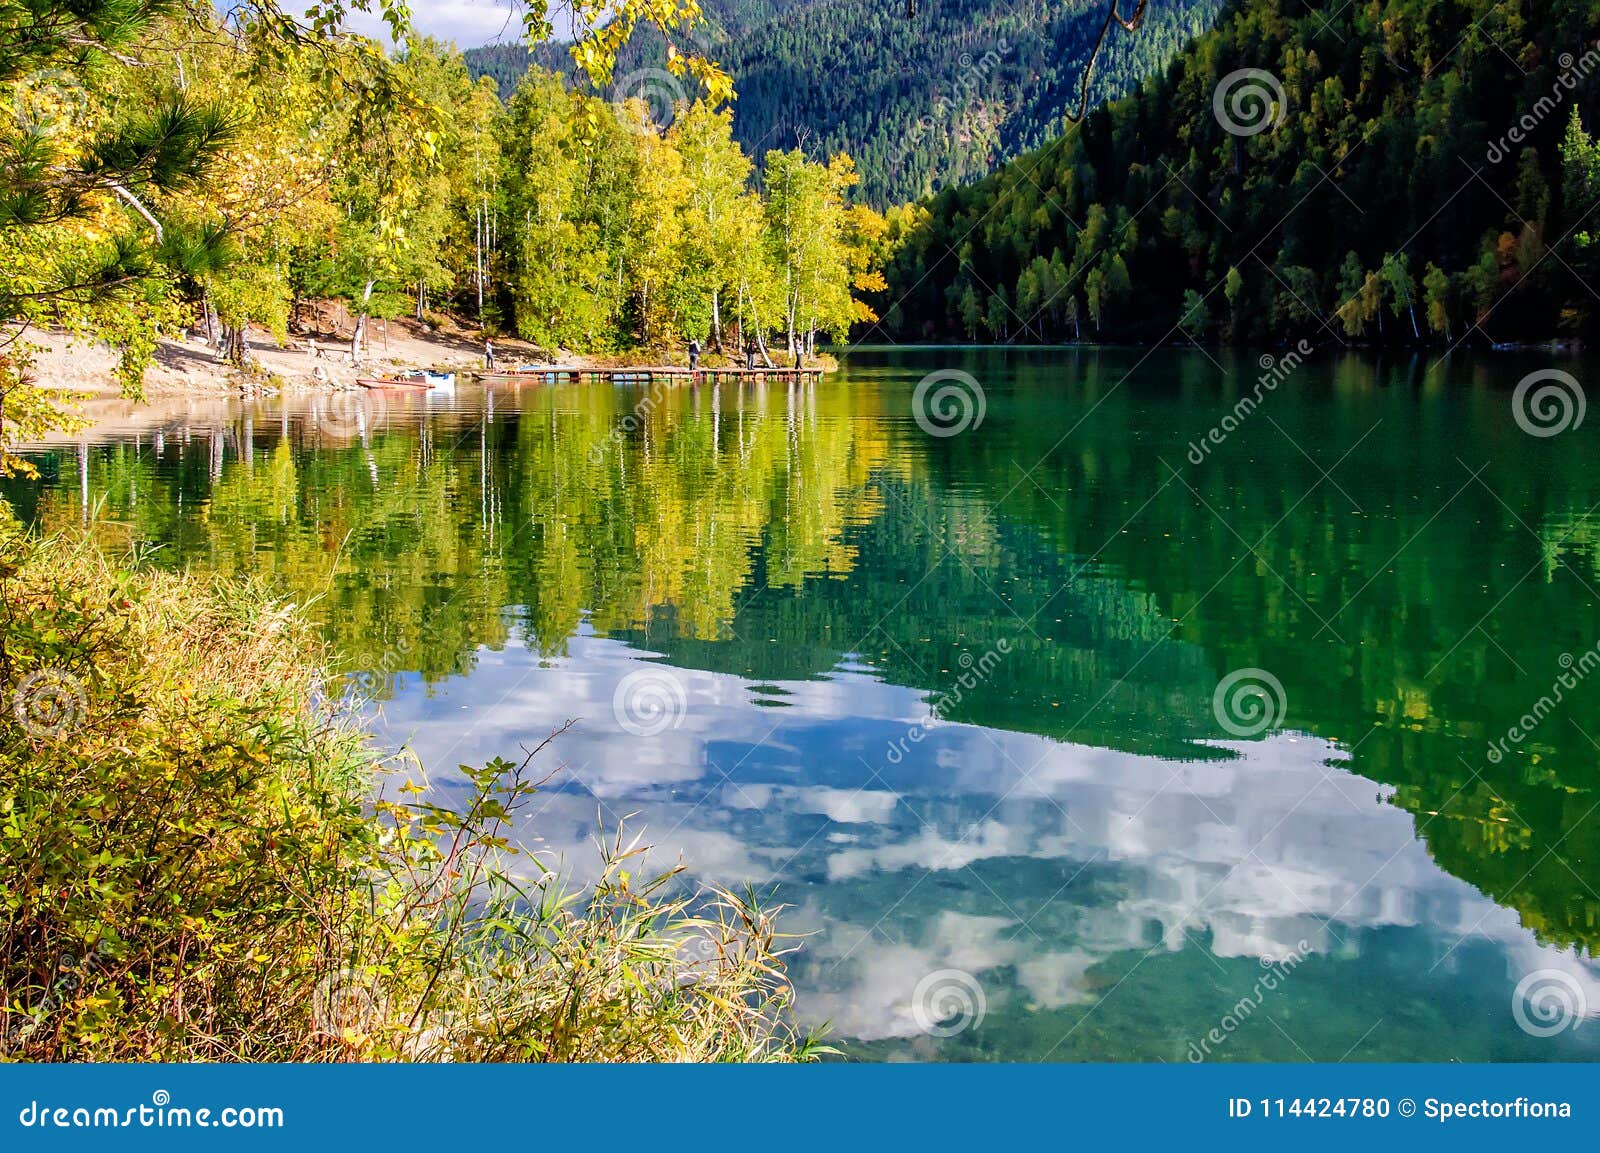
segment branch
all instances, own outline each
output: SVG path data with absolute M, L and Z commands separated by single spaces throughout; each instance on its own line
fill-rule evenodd
M 44 300 L 85 291 L 102 291 L 122 286 L 140 279 L 137 275 L 128 274 L 101 281 L 91 281 L 65 285 L 43 290 L 23 292 L 7 292 L 6 299 L 21 299 Z
M 1084 71 L 1080 91 L 1080 100 L 1076 112 L 1065 110 L 1063 115 L 1069 124 L 1076 124 L 1082 121 L 1088 109 L 1089 92 L 1095 66 L 1105 43 L 1113 21 L 1129 32 L 1134 32 L 1141 26 L 1150 0 L 1136 0 L 1137 5 L 1131 17 L 1123 20 L 1118 7 L 1121 0 L 1110 0 L 1106 16 Z
M 162 226 L 156 218 L 133 193 L 121 184 L 114 181 L 106 181 L 107 186 L 141 215 L 153 228 L 158 244 L 165 240 Z
M 76 34 L 69 34 L 64 39 L 69 45 L 105 54 L 120 64 L 129 67 L 142 68 L 151 66 L 149 62 L 112 50 L 102 39 Z

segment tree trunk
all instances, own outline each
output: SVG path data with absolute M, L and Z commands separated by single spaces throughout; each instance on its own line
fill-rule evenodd
M 481 326 L 483 314 L 484 274 L 484 258 L 483 251 L 486 226 L 485 214 L 480 203 L 475 214 L 476 281 L 477 303 L 477 314 Z
M 365 284 L 361 302 L 361 307 L 353 333 L 351 343 L 351 354 L 353 363 L 359 365 L 361 358 L 361 352 L 366 333 L 367 319 L 367 310 L 376 281 L 369 279 Z
M 235 326 L 223 324 L 218 352 L 219 357 L 235 367 L 244 368 L 248 346 L 242 326 Z
M 723 353 L 723 346 L 720 316 L 720 288 L 715 288 L 712 294 L 712 341 L 713 347 L 719 355 Z

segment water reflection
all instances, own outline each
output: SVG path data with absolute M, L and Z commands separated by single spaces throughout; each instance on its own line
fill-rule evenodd
M 1537 1039 L 1516 1026 L 1511 990 L 1525 973 L 1554 969 L 1595 1008 L 1597 747 L 1578 691 L 1495 764 L 1484 753 L 1600 634 L 1600 496 L 1593 429 L 1541 442 L 1518 432 L 1505 407 L 1517 366 L 1315 364 L 1197 467 L 1183 449 L 1228 410 L 1254 362 L 1216 367 L 1202 355 L 903 352 L 858 355 L 840 378 L 813 388 L 682 389 L 650 400 L 639 389 L 529 388 L 437 398 L 292 398 L 125 429 L 55 456 L 53 484 L 15 495 L 24 512 L 51 523 L 103 499 L 108 532 L 164 545 L 163 562 L 267 575 L 318 613 L 347 667 L 375 675 L 388 738 L 411 743 L 446 791 L 451 765 L 502 755 L 577 717 L 557 749 L 567 769 L 521 836 L 582 869 L 596 824 L 636 812 L 664 856 L 681 853 L 699 877 L 771 887 L 808 937 L 796 967 L 802 1010 L 863 1056 L 1179 1060 L 1286 955 L 1299 958 L 1279 989 L 1211 1055 L 1222 1059 L 1539 1058 L 1598 1055 L 1592 1028 Z M 912 421 L 906 400 L 920 375 L 955 358 L 989 387 L 986 424 L 963 437 L 931 440 Z M 1253 667 L 1284 686 L 1285 723 L 1257 740 L 1232 740 L 1211 707 L 1221 678 Z M 971 974 L 983 995 L 984 1021 L 948 1037 L 919 1014 L 918 982 L 945 969 Z M 618 700 L 641 675 L 666 679 L 667 725 L 619 714 Z
M 434 765 L 480 761 L 525 739 L 530 718 L 583 717 L 563 741 L 561 778 L 517 832 L 525 847 L 557 855 L 580 873 L 590 860 L 597 813 L 609 824 L 627 817 L 709 879 L 751 881 L 796 905 L 790 927 L 809 934 L 799 969 L 802 1013 L 847 1038 L 945 1057 L 989 1051 L 1017 1058 L 1087 1056 L 1179 1060 L 1248 987 L 1257 959 L 1308 957 L 1282 992 L 1291 1016 L 1304 1015 L 1285 1038 L 1259 1022 L 1222 1056 L 1337 1059 L 1328 1037 L 1365 1045 L 1362 1055 L 1544 1057 L 1591 1052 L 1573 1032 L 1552 1052 L 1517 1031 L 1508 1013 L 1510 983 L 1529 970 L 1559 968 L 1600 1005 L 1600 974 L 1569 951 L 1537 945 L 1514 914 L 1436 866 L 1390 788 L 1351 774 L 1338 746 L 1300 733 L 1217 745 L 1227 756 L 1178 762 L 958 723 L 937 724 L 893 766 L 881 752 L 928 713 L 923 695 L 858 672 L 772 686 L 721 673 L 679 671 L 688 704 L 678 725 L 655 737 L 628 733 L 612 709 L 625 678 L 658 666 L 642 652 L 584 630 L 554 662 L 515 644 L 483 657 L 471 675 L 398 697 L 383 708 L 384 731 Z M 987 1028 L 933 1044 L 915 1015 L 911 992 L 923 976 L 952 967 L 976 975 L 986 995 Z M 1096 1008 L 1129 1030 L 1113 1052 L 1095 1052 L 1076 1031 Z M 1486 1006 L 1494 1015 L 1469 1023 L 1453 1017 L 1450 1004 Z M 1397 970 L 1414 989 L 1415 1004 L 1392 1003 Z M 781 712 L 750 707 L 774 687 L 786 694 Z M 1347 1003 L 1336 990 L 1370 982 L 1362 996 Z M 487 719 L 471 704 L 488 695 L 496 704 Z M 1224 962 L 1250 960 L 1241 977 Z M 1142 1001 L 1155 1019 L 1126 1011 Z

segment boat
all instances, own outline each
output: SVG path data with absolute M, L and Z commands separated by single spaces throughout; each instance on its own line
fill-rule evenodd
M 456 374 L 452 372 L 438 372 L 430 370 L 424 370 L 421 374 L 422 378 L 427 382 L 430 388 L 450 390 L 456 386 Z

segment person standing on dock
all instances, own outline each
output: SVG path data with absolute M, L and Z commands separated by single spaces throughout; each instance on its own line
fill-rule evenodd
M 701 347 L 697 339 L 691 338 L 688 347 L 689 370 L 692 374 L 698 371 L 699 364 L 701 353 Z
M 756 345 L 753 339 L 746 337 L 745 346 L 745 363 L 746 370 L 753 372 L 755 369 L 756 351 Z
M 491 339 L 485 336 L 484 345 L 484 360 L 486 369 L 491 372 L 495 370 L 496 365 L 494 352 Z

